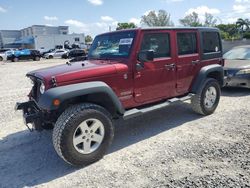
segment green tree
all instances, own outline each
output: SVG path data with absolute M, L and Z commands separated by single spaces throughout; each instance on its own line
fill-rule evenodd
M 118 23 L 116 30 L 130 29 L 138 27 L 133 23 L 131 22 L 132 23 L 128 23 L 124 22 L 126 23 Z
M 237 30 L 236 25 L 237 24 L 220 24 L 216 26 L 221 32 L 222 38 L 227 40 L 236 39 L 240 38 L 240 37 Z
M 89 35 L 88 34 L 85 38 L 85 43 L 91 43 L 93 40 L 93 38 Z
M 179 21 L 183 26 L 187 26 L 196 27 L 202 26 L 202 24 L 199 19 L 198 14 L 195 12 L 190 13 L 192 14 L 187 15 L 182 19 L 179 20 Z
M 159 27 L 168 26 L 172 26 L 174 25 L 172 21 L 171 20 L 171 15 L 164 10 L 159 10 L 158 12 L 154 11 L 150 11 L 147 15 L 142 16 L 141 20 L 141 24 L 145 25 L 149 27 Z
M 239 18 L 236 23 L 236 27 L 241 35 L 242 38 L 244 33 L 244 32 L 248 31 L 250 26 L 250 21 L 247 19 L 245 19 Z
M 205 19 L 204 26 L 209 27 L 214 27 L 216 25 L 217 21 L 217 19 L 215 19 L 213 15 L 209 13 L 205 13 Z

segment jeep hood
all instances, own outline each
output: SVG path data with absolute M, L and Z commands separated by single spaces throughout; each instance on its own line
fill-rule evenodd
M 90 79 L 101 77 L 106 75 L 110 75 L 115 74 L 119 72 L 122 73 L 122 72 L 127 73 L 128 69 L 127 65 L 124 64 L 120 62 L 115 61 L 93 60 L 87 60 L 85 61 L 72 63 L 70 64 L 65 64 L 47 68 L 43 69 L 36 70 L 28 73 L 27 76 L 30 77 L 35 77 L 40 79 L 50 85 L 53 77 L 56 81 L 57 85 L 66 85 L 63 83 L 79 82 Z

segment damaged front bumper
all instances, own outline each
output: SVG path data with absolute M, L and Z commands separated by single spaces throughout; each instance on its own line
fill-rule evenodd
M 225 87 L 235 87 L 250 88 L 250 74 L 246 75 L 248 74 L 244 75 L 230 76 L 229 77 L 228 75 L 225 81 Z
M 27 101 L 29 102 L 20 103 L 16 103 L 15 110 L 22 110 L 23 112 L 23 117 L 24 123 L 30 131 L 33 131 L 34 129 L 39 130 L 40 128 L 36 122 L 41 122 L 42 118 L 42 113 L 40 109 L 36 103 L 35 101 Z M 31 123 L 31 128 L 30 126 Z

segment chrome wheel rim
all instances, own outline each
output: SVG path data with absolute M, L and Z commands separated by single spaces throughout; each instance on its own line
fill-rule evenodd
M 208 88 L 205 94 L 205 97 L 204 104 L 206 108 L 212 108 L 214 105 L 216 101 L 217 97 L 217 92 L 215 87 L 212 86 Z
M 84 154 L 89 154 L 97 150 L 100 146 L 104 138 L 105 131 L 104 130 L 104 126 L 102 122 L 100 120 L 96 119 L 88 119 L 84 121 L 76 128 L 76 129 L 73 136 L 73 143 L 74 147 L 79 153 Z

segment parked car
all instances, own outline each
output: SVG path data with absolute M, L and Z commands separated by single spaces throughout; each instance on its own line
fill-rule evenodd
M 61 49 L 57 49 L 59 50 L 55 50 L 49 53 L 47 53 L 43 56 L 48 59 L 57 58 L 62 58 L 63 55 L 67 53 L 68 53 L 68 51 Z
M 7 56 L 6 52 L 11 50 L 12 49 L 2 48 L 4 49 L 0 49 L 0 61 L 7 60 Z
M 78 57 L 85 57 L 86 55 L 85 51 L 82 49 L 73 49 L 69 51 L 69 52 L 62 55 L 62 58 L 66 59 L 69 58 L 70 59 Z
M 69 60 L 70 63 L 83 61 L 87 60 L 87 56 L 79 56 L 81 57 L 76 57 L 72 59 Z
M 18 62 L 20 60 L 31 60 L 31 59 L 35 61 L 40 61 L 41 56 L 39 51 L 35 50 L 25 49 L 21 50 L 17 50 L 12 52 L 12 53 L 7 55 L 7 60 L 9 60 L 13 62 Z
M 225 76 L 227 77 L 225 85 L 228 86 L 235 87 L 239 87 L 250 88 L 250 45 L 246 45 L 248 46 L 239 46 L 234 48 L 228 52 L 224 54 L 225 64 L 225 68 L 224 66 L 225 72 Z
M 23 111 L 25 124 L 30 128 L 31 123 L 36 131 L 53 127 L 53 142 L 55 150 L 61 158 L 71 165 L 80 166 L 92 163 L 102 158 L 112 141 L 114 134 L 114 127 L 113 120 L 120 118 L 125 120 L 160 109 L 173 104 L 178 104 L 189 99 L 194 111 L 203 115 L 210 115 L 215 111 L 219 103 L 221 91 L 224 81 L 223 60 L 219 30 L 214 28 L 156 28 L 142 29 L 141 28 L 119 31 L 98 35 L 95 39 L 89 52 L 88 61 L 75 62 L 30 72 L 26 75 L 33 81 L 33 86 L 29 95 L 29 102 L 16 103 L 16 109 Z
M 50 53 L 56 50 L 54 49 L 49 49 L 51 50 L 47 50 L 41 53 L 41 56 L 44 57 L 46 55 L 44 54 Z

